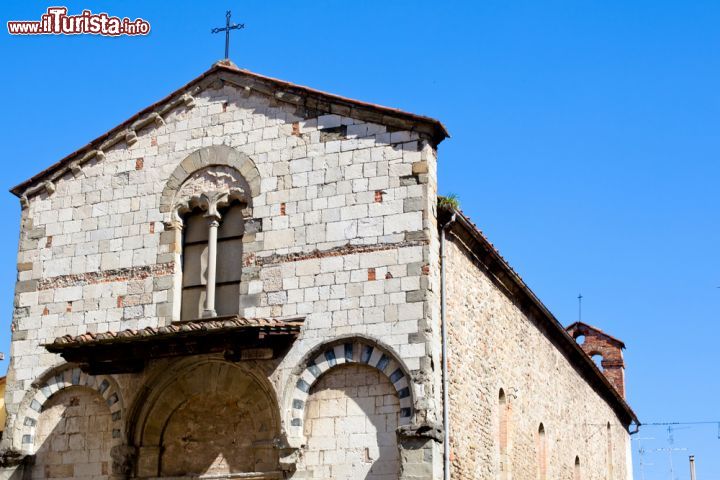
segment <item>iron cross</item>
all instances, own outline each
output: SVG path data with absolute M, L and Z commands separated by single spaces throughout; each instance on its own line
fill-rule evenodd
M 211 29 L 211 33 L 216 33 L 225 32 L 225 60 L 229 59 L 229 51 L 230 35 L 230 31 L 236 29 L 243 29 L 245 24 L 231 24 L 230 20 L 231 16 L 231 12 L 229 9 L 226 13 L 226 26 L 223 28 L 215 28 Z
M 583 298 L 582 294 L 579 294 L 577 298 L 578 298 L 578 321 L 582 321 L 582 298 Z

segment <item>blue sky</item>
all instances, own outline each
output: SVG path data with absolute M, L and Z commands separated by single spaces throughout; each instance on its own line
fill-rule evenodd
M 445 123 L 453 136 L 440 146 L 440 192 L 459 194 L 463 207 L 563 324 L 577 320 L 577 293 L 584 295 L 583 319 L 626 341 L 628 399 L 643 422 L 686 421 L 719 421 L 720 365 L 716 354 L 720 328 L 720 214 L 720 88 L 720 3 L 696 1 L 532 1 L 494 0 L 479 2 L 372 1 L 354 2 L 166 2 L 64 2 L 74 14 L 85 8 L 151 21 L 152 34 L 139 38 L 61 37 L 0 37 L 4 99 L 0 124 L 0 139 L 4 148 L 2 184 L 7 189 L 41 170 L 202 72 L 223 55 L 223 37 L 209 34 L 210 27 L 222 26 L 227 7 L 248 28 L 233 34 L 231 58 L 243 68 L 336 93 L 436 117 Z M 665 427 L 643 427 L 639 436 L 645 449 L 645 479 L 670 479 L 668 453 L 652 451 L 661 448 L 688 448 L 674 455 L 675 478 L 688 479 L 687 454 L 696 454 L 699 479 L 720 478 L 719 427 L 715 424 L 675 430 L 671 446 Z M 6 234 L 0 238 L 0 306 L 3 310 L 0 349 L 8 351 L 20 202 L 8 193 L 0 196 L 0 206 L 6 214 Z M 5 2 L 0 10 L 3 27 L 7 20 L 36 19 L 53 3 Z M 634 440 L 635 476 L 642 480 L 636 444 Z

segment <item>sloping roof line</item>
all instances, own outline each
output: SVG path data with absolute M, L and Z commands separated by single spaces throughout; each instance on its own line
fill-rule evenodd
M 589 383 L 608 403 L 613 409 L 621 420 L 627 424 L 634 423 L 640 426 L 640 422 L 632 409 L 597 367 L 592 360 L 569 334 L 562 325 L 513 269 L 494 246 L 474 223 L 459 210 L 440 206 L 438 210 L 444 223 L 450 219 L 453 213 L 456 214 L 456 220 L 450 228 L 451 232 L 458 227 L 475 241 L 476 252 L 477 256 L 499 284 L 506 290 L 507 294 L 523 305 L 532 309 L 547 328 L 547 332 Z
M 147 327 L 137 330 L 128 329 L 121 331 L 111 331 L 100 333 L 87 333 L 75 336 L 69 335 L 58 337 L 52 342 L 44 345 L 50 352 L 58 352 L 70 347 L 89 345 L 113 344 L 148 339 L 152 339 L 199 331 L 220 331 L 243 328 L 254 329 L 270 332 L 299 332 L 303 322 L 302 318 L 285 319 L 263 318 L 249 318 L 237 316 L 227 316 L 189 321 L 175 322 L 167 326 L 157 327 Z
M 625 349 L 626 347 L 623 341 L 611 335 L 596 327 L 580 321 L 577 321 L 567 326 L 566 329 L 569 332 L 576 328 L 583 328 L 591 330 L 597 333 L 611 341 L 617 344 L 620 348 Z
M 218 61 L 211 68 L 157 102 L 142 110 L 81 148 L 68 155 L 59 161 L 9 190 L 21 199 L 31 187 L 36 187 L 38 183 L 53 180 L 58 176 L 65 174 L 74 161 L 82 163 L 91 159 L 104 148 L 108 148 L 121 140 L 125 133 L 142 128 L 153 121 L 162 121 L 162 115 L 177 107 L 184 102 L 188 102 L 187 95 L 192 95 L 211 85 L 211 81 L 202 81 L 215 74 L 228 74 L 232 77 L 246 77 L 253 85 L 238 85 L 260 93 L 271 94 L 279 101 L 301 105 L 314 110 L 362 119 L 367 118 L 370 122 L 399 127 L 408 124 L 417 125 L 418 129 L 425 132 L 438 144 L 449 135 L 444 125 L 439 121 L 430 117 L 414 114 L 397 109 L 361 101 L 333 94 L 255 73 L 239 68 L 229 61 Z M 83 153 L 87 154 L 82 158 L 76 158 Z M 220 77 L 227 82 L 229 77 Z

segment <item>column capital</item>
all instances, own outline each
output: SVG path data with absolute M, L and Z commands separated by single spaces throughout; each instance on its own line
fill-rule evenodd
M 206 211 L 204 216 L 212 221 L 218 222 L 222 219 L 219 209 L 229 204 L 229 196 L 227 191 L 215 191 L 201 194 L 199 204 L 202 209 Z

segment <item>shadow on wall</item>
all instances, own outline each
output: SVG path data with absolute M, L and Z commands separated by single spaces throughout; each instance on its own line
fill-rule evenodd
M 275 470 L 277 463 L 277 451 L 272 444 L 276 429 L 273 420 L 259 404 L 264 399 L 256 398 L 249 394 L 244 398 L 233 393 L 216 393 L 205 395 L 197 395 L 178 408 L 168 421 L 163 435 L 161 463 L 161 475 L 166 476 L 207 475 L 220 475 L 241 472 L 267 472 Z
M 101 480 L 109 478 L 111 466 L 110 451 L 113 443 L 111 413 L 106 401 L 97 391 L 87 387 L 75 386 L 60 391 L 51 396 L 43 407 L 37 422 L 34 447 L 35 455 L 31 465 L 27 465 L 31 472 L 30 479 L 58 478 L 92 479 Z
M 308 478 L 318 479 L 357 480 L 395 480 L 399 477 L 400 463 L 396 430 L 398 426 L 400 406 L 396 391 L 386 376 L 375 369 L 364 365 L 349 364 L 336 367 L 326 372 L 311 389 L 306 410 L 305 433 L 308 442 L 304 457 Z
M 271 392 L 260 380 L 238 365 L 218 360 L 175 364 L 159 382 L 151 382 L 151 396 L 140 400 L 141 406 L 138 417 L 131 421 L 138 429 L 133 436 L 135 444 L 141 446 L 138 461 L 138 476 L 144 478 L 167 477 L 195 477 L 204 475 L 221 477 L 244 473 L 255 473 L 274 478 L 279 474 L 279 454 L 275 446 L 280 433 L 277 407 Z

